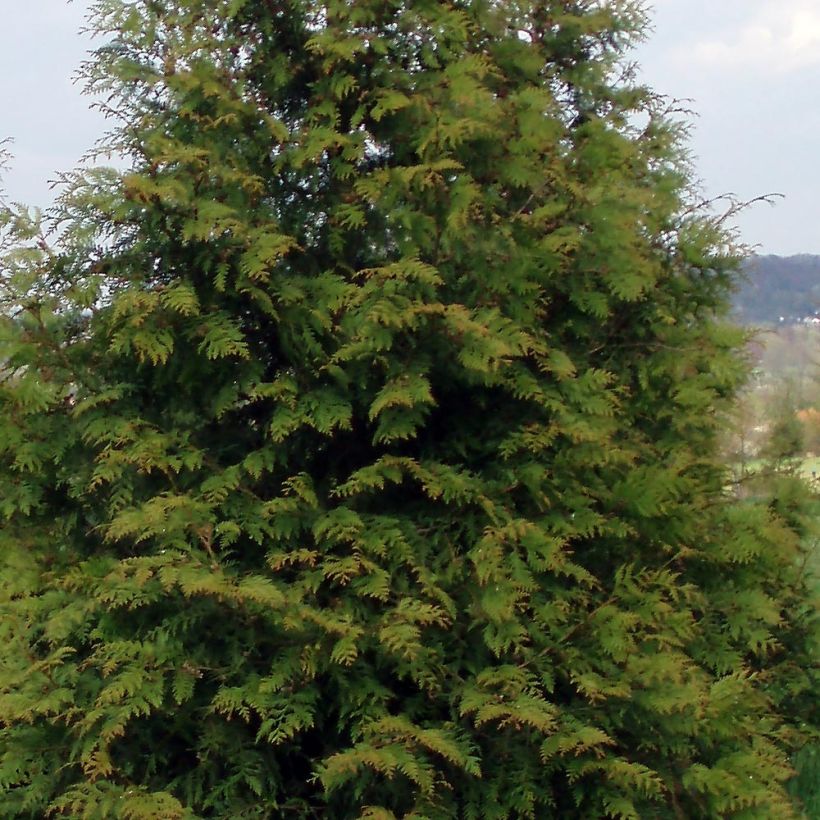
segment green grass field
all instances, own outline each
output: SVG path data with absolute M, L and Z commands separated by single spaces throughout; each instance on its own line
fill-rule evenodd
M 800 467 L 800 472 L 808 478 L 815 476 L 820 480 L 820 456 L 805 458 Z

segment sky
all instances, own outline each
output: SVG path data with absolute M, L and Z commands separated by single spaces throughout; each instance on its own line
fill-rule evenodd
M 653 31 L 635 56 L 642 68 L 641 79 L 661 93 L 691 101 L 687 105 L 697 113 L 692 123 L 691 144 L 697 174 L 708 197 L 732 193 L 744 201 L 775 192 L 784 196 L 773 205 L 758 204 L 746 210 L 736 221 L 743 241 L 764 254 L 820 253 L 820 0 L 654 0 Z
M 744 211 L 736 220 L 740 240 L 766 254 L 820 253 L 820 0 L 653 0 L 653 31 L 633 55 L 641 67 L 640 79 L 662 94 L 685 100 L 694 115 L 690 143 L 695 169 L 707 198 L 730 193 L 746 201 L 766 194 L 783 194 L 774 205 L 758 204 Z M 90 46 L 89 38 L 78 35 L 89 0 L 40 0 L 24 3 L 3 0 L 3 24 L 0 28 L 0 137 L 12 137 L 13 164 L 2 176 L 6 197 L 39 206 L 48 205 L 54 194 L 49 184 L 60 170 L 71 170 L 107 127 L 100 113 L 93 111 L 72 78 Z

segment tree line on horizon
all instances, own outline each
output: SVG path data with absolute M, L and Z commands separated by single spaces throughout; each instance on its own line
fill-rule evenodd
M 734 317 L 743 324 L 760 325 L 793 324 L 820 313 L 820 255 L 801 254 L 792 256 L 763 255 L 753 256 L 743 262 L 742 275 L 739 279 L 732 300 Z

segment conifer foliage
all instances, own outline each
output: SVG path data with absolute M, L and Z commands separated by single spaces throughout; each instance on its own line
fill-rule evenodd
M 646 23 L 635 2 L 584 0 L 98 0 L 91 19 L 105 39 L 85 77 L 115 122 L 111 143 L 131 162 L 127 171 L 93 170 L 69 176 L 49 238 L 37 214 L 6 207 L 3 218 L 0 433 L 0 815 L 11 818 L 501 818 L 797 817 L 786 788 L 790 755 L 811 719 L 810 618 L 801 572 L 800 517 L 774 505 L 731 502 L 715 452 L 721 411 L 742 379 L 737 333 L 720 320 L 735 263 L 717 223 L 690 208 L 679 129 L 657 98 L 631 81 L 623 56 Z

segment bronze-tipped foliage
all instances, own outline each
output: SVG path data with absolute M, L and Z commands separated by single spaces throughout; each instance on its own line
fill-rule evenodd
M 735 353 L 742 337 L 720 320 L 736 262 L 718 225 L 690 208 L 678 129 L 659 100 L 624 73 L 624 53 L 645 24 L 636 3 L 388 0 L 99 0 L 93 25 L 108 38 L 85 75 L 114 118 L 113 146 L 131 161 L 127 172 L 91 171 L 70 177 L 55 218 L 60 240 L 50 249 L 35 219 L 7 212 L 0 404 L 0 631 L 0 804 L 2 817 L 417 819 L 795 817 L 785 789 L 791 750 L 812 704 L 806 664 L 810 609 L 801 590 L 799 526 L 772 507 L 731 501 L 716 453 L 721 413 L 743 376 Z

